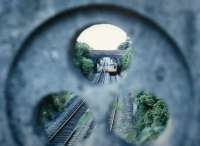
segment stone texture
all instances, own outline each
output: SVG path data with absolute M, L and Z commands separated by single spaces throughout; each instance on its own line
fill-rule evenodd
M 65 79 L 65 83 L 59 81 L 68 74 L 72 73 L 73 69 L 67 73 L 65 69 L 71 66 L 67 63 L 63 62 L 65 56 L 61 53 L 65 46 L 63 38 L 69 43 L 72 39 L 72 34 L 84 24 L 93 23 L 106 19 L 116 23 L 121 26 L 133 36 L 137 36 L 136 48 L 147 48 L 137 53 L 145 58 L 135 60 L 141 63 L 144 68 L 138 68 L 138 70 L 131 70 L 129 78 L 139 86 L 155 91 L 164 98 L 170 97 L 174 97 L 172 101 L 168 99 L 170 105 L 175 105 L 171 109 L 176 109 L 177 113 L 174 113 L 174 118 L 177 114 L 182 116 L 177 118 L 181 123 L 178 130 L 180 135 L 172 135 L 169 145 L 185 145 L 198 146 L 200 140 L 199 133 L 200 107 L 199 109 L 200 99 L 199 97 L 200 93 L 200 62 L 200 40 L 200 2 L 197 0 L 182 0 L 178 1 L 170 0 L 156 0 L 152 1 L 146 0 L 84 0 L 80 1 L 66 0 L 48 0 L 44 1 L 36 0 L 1 0 L 0 3 L 0 89 L 0 145 L 4 146 L 25 145 L 42 145 L 43 141 L 34 134 L 33 123 L 27 122 L 31 119 L 33 110 L 42 96 L 47 93 L 68 88 L 89 96 L 102 91 L 94 88 L 95 92 L 89 93 L 82 90 L 90 87 L 88 82 L 82 84 L 78 83 L 75 74 L 70 81 L 74 82 L 73 86 L 68 85 L 69 79 Z M 46 29 L 39 29 L 38 34 L 34 34 L 34 43 L 29 38 L 29 44 L 23 48 L 30 50 L 17 57 L 21 65 L 16 64 L 14 71 L 13 76 L 8 76 L 9 69 L 12 61 L 21 48 L 22 41 L 27 38 L 29 33 L 36 30 L 41 23 L 51 18 L 60 12 L 64 12 L 64 16 L 57 16 L 45 25 Z M 160 62 L 167 66 L 167 70 L 170 75 L 165 78 L 167 82 L 160 86 L 153 78 L 154 71 Z M 113 141 L 120 144 L 125 144 L 117 139 L 106 141 L 102 131 L 100 130 L 99 144 L 105 144 L 109 145 Z M 80 8 L 68 16 L 67 10 L 81 6 L 86 6 L 88 5 L 96 5 L 88 8 L 93 10 L 84 10 Z M 54 59 L 51 52 L 60 45 L 59 54 L 59 58 Z M 141 71 L 146 71 L 145 67 L 153 64 L 149 77 L 144 73 L 140 74 Z M 112 5 L 129 9 L 126 11 L 122 11 L 117 8 L 103 9 L 108 5 Z M 6 81 L 7 77 L 13 77 L 13 81 L 8 84 L 10 88 L 6 90 Z M 59 34 L 55 33 L 59 30 L 62 32 L 65 24 L 67 28 L 72 28 Z M 88 98 L 88 102 L 91 103 L 92 107 L 96 105 L 95 100 Z M 156 61 L 149 64 L 141 60 L 146 58 L 150 61 Z M 145 52 L 149 45 L 151 52 L 145 56 Z M 53 72 L 48 75 L 43 71 L 49 71 L 49 67 Z M 173 54 L 173 48 L 179 49 L 178 53 Z M 116 14 L 120 16 L 124 21 L 117 20 Z M 149 83 L 139 84 L 143 80 L 149 81 Z M 6 91 L 10 93 L 13 97 L 7 97 Z M 95 19 L 87 19 L 86 14 Z M 69 19 L 74 21 L 70 24 L 66 21 Z M 131 78 L 131 73 L 139 75 Z M 33 80 L 36 75 L 40 80 Z M 124 90 L 127 90 L 126 86 L 122 83 Z M 53 73 L 59 75 L 53 78 Z M 137 22 L 132 26 L 131 21 Z M 104 5 L 99 9 L 97 5 Z M 157 51 L 159 52 L 157 58 L 155 55 Z M 30 95 L 29 99 L 24 98 L 28 95 Z M 154 49 L 157 47 L 162 47 L 162 49 Z M 126 16 L 130 16 L 130 22 Z M 154 57 L 158 59 L 157 61 L 152 59 Z M 42 68 L 45 62 L 46 68 Z M 63 43 L 59 43 L 60 38 Z M 138 64 L 133 64 L 136 68 Z M 57 65 L 55 69 L 51 67 Z M 102 108 L 101 103 L 98 108 Z M 164 145 L 168 144 L 165 140 Z M 131 12 L 137 12 L 137 15 Z M 175 80 L 173 84 L 173 75 Z M 172 104 L 173 101 L 178 104 Z M 68 32 L 67 36 L 64 32 Z M 140 44 L 140 36 L 142 40 Z M 152 42 L 147 38 L 151 38 Z M 50 44 L 48 42 L 56 42 Z M 14 81 L 17 77 L 17 82 Z M 183 77 L 183 82 L 180 81 Z M 96 97 L 102 97 L 97 95 Z

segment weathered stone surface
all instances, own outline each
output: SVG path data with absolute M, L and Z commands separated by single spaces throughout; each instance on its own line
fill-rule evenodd
M 76 74 L 73 74 L 74 70 L 63 52 L 74 36 L 75 33 L 87 25 L 105 20 L 119 25 L 129 33 L 135 43 L 136 55 L 133 66 L 138 70 L 131 69 L 127 80 L 140 88 L 152 90 L 168 101 L 172 114 L 172 123 L 177 129 L 171 136 L 170 125 L 163 137 L 170 138 L 169 142 L 164 138 L 163 145 L 186 146 L 198 146 L 200 141 L 199 132 L 200 110 L 199 106 L 200 102 L 200 48 L 200 2 L 197 0 L 182 0 L 178 1 L 170 0 L 156 0 L 152 1 L 146 0 L 83 0 L 79 1 L 69 0 L 48 0 L 44 1 L 36 0 L 1 0 L 0 5 L 0 96 L 0 145 L 4 146 L 24 145 L 29 146 L 34 145 L 42 145 L 43 141 L 35 133 L 32 118 L 32 113 L 37 103 L 45 93 L 61 90 L 68 88 L 88 97 L 88 101 L 96 112 L 105 112 L 107 103 L 101 100 L 109 101 L 106 97 L 107 94 L 100 96 L 96 93 L 102 93 L 102 89 L 98 89 L 94 88 L 92 92 L 87 92 L 91 89 L 88 82 L 84 80 L 85 83 L 81 84 Z M 157 82 L 155 75 L 160 76 L 159 66 L 165 66 L 164 78 L 161 83 Z M 105 136 L 103 131 L 99 130 L 100 135 L 98 144 L 107 145 L 112 141 L 104 141 Z M 16 54 L 20 54 L 12 68 L 12 74 L 8 75 L 12 60 L 15 58 Z M 120 88 L 128 89 L 123 82 L 116 87 Z M 22 42 L 26 38 L 28 38 L 28 43 L 22 46 Z M 33 30 L 32 39 L 28 34 Z M 46 24 L 39 25 L 46 20 L 49 20 Z M 54 57 L 55 51 L 60 57 Z M 26 50 L 19 53 L 19 49 Z M 95 95 L 95 101 L 91 96 Z M 119 142 L 115 138 L 113 142 Z M 100 113 L 99 117 L 105 115 Z M 50 20 L 54 15 L 58 15 Z M 43 26 L 38 29 L 37 26 Z M 86 8 L 79 8 L 83 6 Z M 9 78 L 8 82 L 5 81 Z

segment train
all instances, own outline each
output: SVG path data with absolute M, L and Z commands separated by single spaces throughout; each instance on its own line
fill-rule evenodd
M 118 68 L 117 61 L 114 59 L 110 57 L 103 57 L 99 59 L 97 63 L 97 72 L 103 72 L 101 71 L 106 72 L 112 74 L 116 74 L 118 70 Z

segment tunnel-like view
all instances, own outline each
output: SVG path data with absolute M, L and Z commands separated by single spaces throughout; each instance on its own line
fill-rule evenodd
M 55 94 L 50 94 L 43 98 L 38 107 L 38 111 L 37 118 L 38 128 L 43 129 L 46 136 L 48 146 L 58 146 L 56 145 L 70 146 L 75 145 L 89 137 L 92 131 L 95 126 L 95 122 L 94 117 L 92 112 L 89 108 L 86 102 L 81 98 L 73 93 L 68 91 L 63 91 L 65 92 L 53 93 Z
M 68 0 L 46 0 L 42 1 L 24 0 L 0 0 L 0 88 L 0 125 L 0 146 L 199 146 L 200 142 L 200 107 L 200 89 L 200 55 L 199 44 L 200 29 L 198 13 L 200 9 L 199 2 L 193 0 L 189 3 L 185 0 L 179 2 L 171 0 L 150 1 L 146 0 L 86 0 L 82 1 Z
M 79 68 L 83 75 L 94 83 L 97 84 L 101 83 L 101 84 L 105 83 L 114 82 L 123 77 L 123 73 L 128 69 L 130 63 L 133 50 L 131 42 L 125 31 L 118 27 L 114 25 L 108 24 L 96 24 L 87 28 L 81 32 L 76 41 L 74 51 L 74 63 L 77 68 Z

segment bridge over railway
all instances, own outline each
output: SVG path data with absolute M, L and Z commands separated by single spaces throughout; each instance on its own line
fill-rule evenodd
M 96 61 L 100 58 L 105 57 L 110 57 L 117 60 L 121 58 L 126 52 L 127 51 L 121 50 L 91 50 L 90 53 L 90 57 L 95 61 Z

